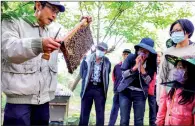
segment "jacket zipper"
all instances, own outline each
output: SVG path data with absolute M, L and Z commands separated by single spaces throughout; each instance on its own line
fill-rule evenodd
M 38 100 L 38 104 L 40 104 L 40 89 L 39 91 Z
M 41 82 L 39 82 L 39 87 L 38 100 L 38 104 L 40 104 L 40 91 L 41 87 L 40 89 L 41 85 L 40 87 L 41 83 L 40 85 Z M 40 72 L 42 72 L 42 69 L 40 65 Z

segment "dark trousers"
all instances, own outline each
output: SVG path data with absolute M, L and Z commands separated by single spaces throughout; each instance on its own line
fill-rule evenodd
M 128 89 L 128 88 L 123 91 L 119 93 L 119 98 L 120 110 L 120 114 L 121 118 L 120 123 L 121 126 L 129 126 L 130 114 L 132 104 L 133 102 L 134 118 L 134 125 L 137 126 L 143 126 L 144 114 L 145 110 L 145 106 L 146 98 L 143 92 L 141 91 L 129 90 L 131 89 Z
M 93 100 L 95 104 L 96 118 L 96 125 L 99 126 L 103 126 L 104 124 L 104 119 L 105 103 L 106 99 L 105 98 L 103 87 L 93 86 L 91 86 L 87 88 L 83 97 L 81 100 L 81 109 L 80 120 L 79 125 L 83 126 L 87 126 L 89 121 L 89 118 L 91 110 L 93 104 Z
M 155 126 L 156 116 L 156 96 L 154 95 L 155 96 L 148 95 L 148 99 L 149 109 L 149 122 L 150 126 Z
M 119 106 L 119 93 L 115 93 L 113 99 L 113 103 L 110 116 L 109 125 L 110 126 L 114 126 L 118 116 Z
M 148 95 L 148 99 L 149 109 L 149 122 L 150 126 L 154 126 L 157 124 L 155 124 L 157 112 L 157 108 L 156 95 L 156 86 L 155 88 L 154 95 Z
M 49 123 L 49 103 L 47 103 L 40 105 L 21 104 L 14 104 L 6 103 L 4 116 L 4 120 L 3 125 L 13 125 L 13 126 L 17 125 L 21 126 L 23 125 L 27 126 L 36 125 L 48 125 Z
M 156 102 L 156 114 L 157 116 L 159 106 L 158 105 Z

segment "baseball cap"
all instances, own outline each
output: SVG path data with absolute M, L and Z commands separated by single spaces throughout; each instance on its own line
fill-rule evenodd
M 64 12 L 65 10 L 64 4 L 63 6 L 60 2 L 61 1 L 46 1 L 50 4 L 56 6 L 59 10 L 60 12 Z
M 100 47 L 104 49 L 105 50 L 109 49 L 108 48 L 107 44 L 103 42 L 100 43 L 96 46 L 99 47 Z
M 125 49 L 124 48 L 123 53 L 131 53 L 131 50 L 129 49 Z

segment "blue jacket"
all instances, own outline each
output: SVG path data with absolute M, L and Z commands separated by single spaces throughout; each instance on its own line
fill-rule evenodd
M 95 53 L 94 53 L 92 54 L 91 54 L 86 57 L 84 57 L 80 67 L 80 75 L 82 79 L 82 84 L 81 95 L 80 93 L 81 97 L 82 99 L 84 95 L 87 87 L 88 85 L 89 80 L 91 76 L 92 71 L 91 67 L 91 63 L 95 57 Z M 109 76 L 111 69 L 111 64 L 108 58 L 104 56 L 103 59 L 103 68 L 102 70 L 103 74 L 102 72 L 103 78 L 103 83 L 104 89 L 105 99 L 107 95 L 107 92 L 109 84 Z

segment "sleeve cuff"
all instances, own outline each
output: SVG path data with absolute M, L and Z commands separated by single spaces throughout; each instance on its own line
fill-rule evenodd
M 152 80 L 150 76 L 146 74 L 142 75 L 142 77 L 147 85 L 148 84 L 149 84 L 151 80 Z
M 42 52 L 43 52 L 42 42 L 42 38 L 35 38 L 37 39 L 33 39 L 31 45 L 33 52 L 37 55 L 38 55 Z

